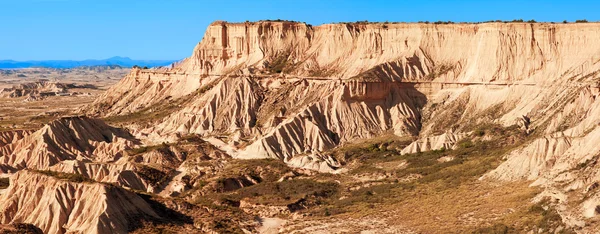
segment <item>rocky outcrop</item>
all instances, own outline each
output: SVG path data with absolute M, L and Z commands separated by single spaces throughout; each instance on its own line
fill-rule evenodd
M 13 143 L 19 140 L 32 133 L 34 131 L 28 130 L 15 130 L 13 131 L 6 131 L 0 132 L 0 147 Z
M 91 163 L 74 160 L 68 160 L 66 161 L 62 161 L 52 166 L 48 170 L 65 173 L 81 175 L 99 182 L 113 183 L 122 187 L 142 191 L 153 192 L 154 188 L 137 173 L 138 167 L 131 163 L 127 162 L 123 162 L 123 160 L 113 163 Z
M 550 77 L 556 77 L 573 68 L 585 63 L 590 65 L 591 59 L 600 47 L 593 42 L 600 36 L 594 33 L 582 33 L 596 30 L 598 24 L 541 24 L 521 23 L 507 24 L 501 23 L 444 25 L 426 24 L 330 24 L 315 26 L 291 22 L 238 23 L 216 22 L 209 26 L 202 41 L 196 47 L 192 55 L 177 67 L 176 71 L 209 75 L 222 75 L 241 70 L 250 73 L 276 67 L 279 60 L 291 66 L 281 70 L 287 74 L 320 76 L 314 74 L 318 71 L 325 71 L 330 77 L 349 78 L 369 71 L 378 73 L 376 79 L 409 80 L 424 80 L 435 71 L 444 75 L 437 79 L 467 82 L 496 81 L 546 80 Z
M 556 163 L 558 158 L 564 154 L 571 146 L 573 139 L 563 136 L 558 136 L 554 137 L 548 137 L 537 139 L 535 141 L 523 148 L 512 152 L 511 154 L 507 156 L 508 160 L 493 171 L 487 176 L 499 179 L 508 180 L 513 180 L 524 179 L 535 180 L 546 171 L 550 170 Z M 564 170 L 569 168 L 563 168 Z
M 41 229 L 45 233 L 127 233 L 129 227 L 145 218 L 155 218 L 159 217 L 145 200 L 133 193 L 113 186 L 97 183 L 76 183 L 29 171 L 20 171 L 11 177 L 10 186 L 0 197 L 0 204 L 4 204 L 0 210 L 0 220 L 1 224 L 22 223 L 30 223 Z
M 457 133 L 457 134 L 449 132 L 438 136 L 428 137 L 421 139 L 416 140 L 409 145 L 402 149 L 401 154 L 409 154 L 422 152 L 435 150 L 439 150 L 454 149 L 457 147 L 456 143 L 468 136 L 468 134 L 462 133 Z
M 333 157 L 319 154 L 312 154 L 308 155 L 302 155 L 296 156 L 288 160 L 287 163 L 291 167 L 307 169 L 323 173 L 337 173 L 342 170 L 337 170 L 342 167 L 341 163 L 339 162 Z
M 108 162 L 118 160 L 122 155 L 124 150 L 132 147 L 137 144 L 135 139 L 130 136 L 127 132 L 109 126 L 100 120 L 83 117 L 67 117 L 51 122 L 40 129 L 22 138 L 0 148 L 0 163 L 18 169 L 28 168 L 33 169 L 46 169 L 51 166 L 65 160 L 86 160 L 100 162 Z

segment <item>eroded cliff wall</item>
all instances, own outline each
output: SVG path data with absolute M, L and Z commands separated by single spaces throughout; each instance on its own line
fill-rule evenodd
M 242 71 L 250 73 L 261 71 L 266 72 L 274 62 L 286 63 L 285 73 L 297 75 L 348 78 L 370 71 L 392 80 L 410 80 L 429 79 L 428 75 L 436 71 L 445 73 L 438 79 L 466 82 L 497 81 L 523 81 L 540 82 L 555 78 L 572 69 L 584 69 L 599 59 L 600 44 L 596 43 L 600 38 L 597 32 L 600 25 L 595 23 L 583 24 L 512 23 L 462 24 L 439 25 L 435 24 L 329 24 L 313 27 L 301 23 L 277 22 L 237 23 L 215 22 L 209 26 L 202 41 L 196 46 L 191 57 L 175 69 L 191 73 L 220 75 Z

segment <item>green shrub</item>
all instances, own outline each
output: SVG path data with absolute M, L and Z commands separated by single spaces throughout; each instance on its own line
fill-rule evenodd
M 459 148 L 463 149 L 467 149 L 473 147 L 474 147 L 474 146 L 473 142 L 469 139 L 464 139 L 466 140 L 463 140 L 459 142 L 458 143 Z
M 160 170 L 147 166 L 143 165 L 145 166 L 142 166 L 138 167 L 137 171 L 136 171 L 139 176 L 150 184 L 154 186 L 155 186 L 159 185 L 167 180 L 168 180 L 169 176 L 168 174 Z
M 35 172 L 49 176 L 59 179 L 77 183 L 92 183 L 96 182 L 96 181 L 90 178 L 84 176 L 80 174 L 76 174 L 59 172 L 47 170 L 32 170 Z
M 265 182 L 252 186 L 242 188 L 228 195 L 230 200 L 240 200 L 246 198 L 251 199 L 260 204 L 273 205 L 286 205 L 294 201 L 308 197 L 323 198 L 327 198 L 336 194 L 339 190 L 339 185 L 334 182 L 318 182 L 311 179 L 295 179 L 279 182 Z
M 10 185 L 10 181 L 9 178 L 5 177 L 1 178 L 0 179 L 0 189 L 4 189 L 8 187 Z
M 472 232 L 474 234 L 500 234 L 519 233 L 515 229 L 504 224 L 496 224 L 491 226 L 478 229 Z

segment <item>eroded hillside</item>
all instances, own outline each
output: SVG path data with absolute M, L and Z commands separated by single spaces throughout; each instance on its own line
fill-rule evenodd
M 13 131 L 0 133 L 0 169 L 7 175 L 16 172 L 0 200 L 31 196 L 35 188 L 18 187 L 12 182 L 25 177 L 77 178 L 69 183 L 85 183 L 122 188 L 116 196 L 143 196 L 136 209 L 118 213 L 137 212 L 144 215 L 140 223 L 123 222 L 112 225 L 120 231 L 147 232 L 193 230 L 209 232 L 284 232 L 288 233 L 373 231 L 377 233 L 502 232 L 560 233 L 573 231 L 586 233 L 597 229 L 599 199 L 597 193 L 599 178 L 595 172 L 599 141 L 597 102 L 600 62 L 600 24 L 500 23 L 470 24 L 331 24 L 312 27 L 303 23 L 262 21 L 253 23 L 213 22 L 190 57 L 166 69 L 136 69 L 80 112 L 103 120 L 84 117 L 61 118 L 36 131 Z M 2 224 L 32 223 L 41 230 L 61 233 L 69 231 L 71 220 L 22 220 L 18 214 L 37 207 L 16 207 L 3 215 Z M 86 223 L 89 232 L 101 232 L 102 226 Z M 85 216 L 90 220 L 101 220 L 101 211 Z M 120 205 L 103 199 L 109 209 Z M 171 221 L 156 209 L 174 215 Z M 78 213 L 66 209 L 67 216 Z M 76 191 L 90 189 L 80 185 Z

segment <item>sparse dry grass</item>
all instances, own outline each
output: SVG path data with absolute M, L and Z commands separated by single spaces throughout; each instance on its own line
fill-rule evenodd
M 533 230 L 537 232 L 539 228 L 548 231 L 560 226 L 564 226 L 553 209 L 545 210 L 538 209 L 539 205 L 531 204 L 531 199 L 542 189 L 528 186 L 530 182 L 504 183 L 478 180 L 482 175 L 496 167 L 502 162 L 502 156 L 519 145 L 518 142 L 524 142 L 529 138 L 521 133 L 517 128 L 504 128 L 500 129 L 496 126 L 490 126 L 480 129 L 485 134 L 495 135 L 492 141 L 473 141 L 469 139 L 462 141 L 458 150 L 444 150 L 405 155 L 399 155 L 396 151 L 375 142 L 364 142 L 343 147 L 348 164 L 355 167 L 348 174 L 332 176 L 330 180 L 341 181 L 341 188 L 339 194 L 306 211 L 315 219 L 323 220 L 329 217 L 337 219 L 356 219 L 373 218 L 386 221 L 387 225 L 406 227 L 421 233 L 488 233 Z M 352 177 L 366 174 L 376 178 L 367 182 L 358 182 Z M 438 158 L 452 155 L 454 160 L 447 162 L 437 162 Z M 421 175 L 411 180 L 401 180 L 409 175 Z M 393 168 L 404 162 L 408 163 L 405 167 Z

